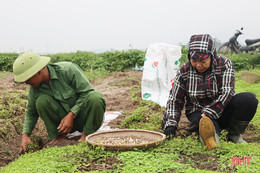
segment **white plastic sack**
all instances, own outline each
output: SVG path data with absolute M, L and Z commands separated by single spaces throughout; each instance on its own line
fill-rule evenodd
M 161 105 L 162 106 L 166 106 L 169 95 L 169 92 L 172 87 L 176 73 L 179 68 L 181 57 L 181 48 L 182 47 L 163 43 L 158 43 L 154 44 L 151 44 L 148 49 L 145 58 L 143 73 L 142 80 L 142 100 L 151 100 Z
M 112 127 L 108 126 L 109 122 L 117 118 L 122 112 L 120 111 L 107 111 L 109 112 L 105 112 L 104 119 L 102 126 L 99 128 L 97 132 L 103 131 L 107 131 L 111 129 L 111 128 Z

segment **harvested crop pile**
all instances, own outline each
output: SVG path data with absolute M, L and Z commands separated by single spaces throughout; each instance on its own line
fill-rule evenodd
M 133 137 L 111 137 L 113 138 L 109 137 L 99 138 L 94 142 L 100 143 L 102 145 L 131 145 L 146 144 L 153 141 L 152 139 L 146 138 L 139 138 L 135 136 L 131 136 Z

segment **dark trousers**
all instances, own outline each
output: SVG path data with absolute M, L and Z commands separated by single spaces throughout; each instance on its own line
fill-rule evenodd
M 258 101 L 254 94 L 253 94 L 249 92 L 242 92 L 244 93 L 235 94 L 237 95 L 233 96 L 230 102 L 225 108 L 222 114 L 219 119 L 212 119 L 212 121 L 215 127 L 217 133 L 219 136 L 222 129 L 227 129 L 229 126 L 232 117 L 236 119 L 236 120 L 245 121 L 251 121 L 255 114 L 257 109 Z M 191 126 L 195 127 L 197 127 L 192 129 L 193 132 L 198 132 L 199 128 L 199 122 L 201 118 L 201 113 L 202 112 L 198 111 L 187 115 L 188 120 L 191 122 Z

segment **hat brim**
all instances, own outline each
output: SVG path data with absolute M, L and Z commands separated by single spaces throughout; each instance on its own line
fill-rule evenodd
M 14 78 L 14 82 L 17 83 L 23 83 L 25 82 L 38 72 L 50 62 L 51 58 L 49 57 L 41 56 L 41 60 L 39 61 L 33 66 L 23 73 L 19 75 L 16 75 Z

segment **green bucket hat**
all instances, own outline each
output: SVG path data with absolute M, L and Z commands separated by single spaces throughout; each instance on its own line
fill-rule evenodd
M 38 72 L 49 63 L 51 58 L 49 57 L 41 56 L 33 52 L 26 52 L 24 53 L 19 55 L 17 59 L 14 62 L 13 66 L 14 78 L 14 82 L 21 83 L 25 82 Z

